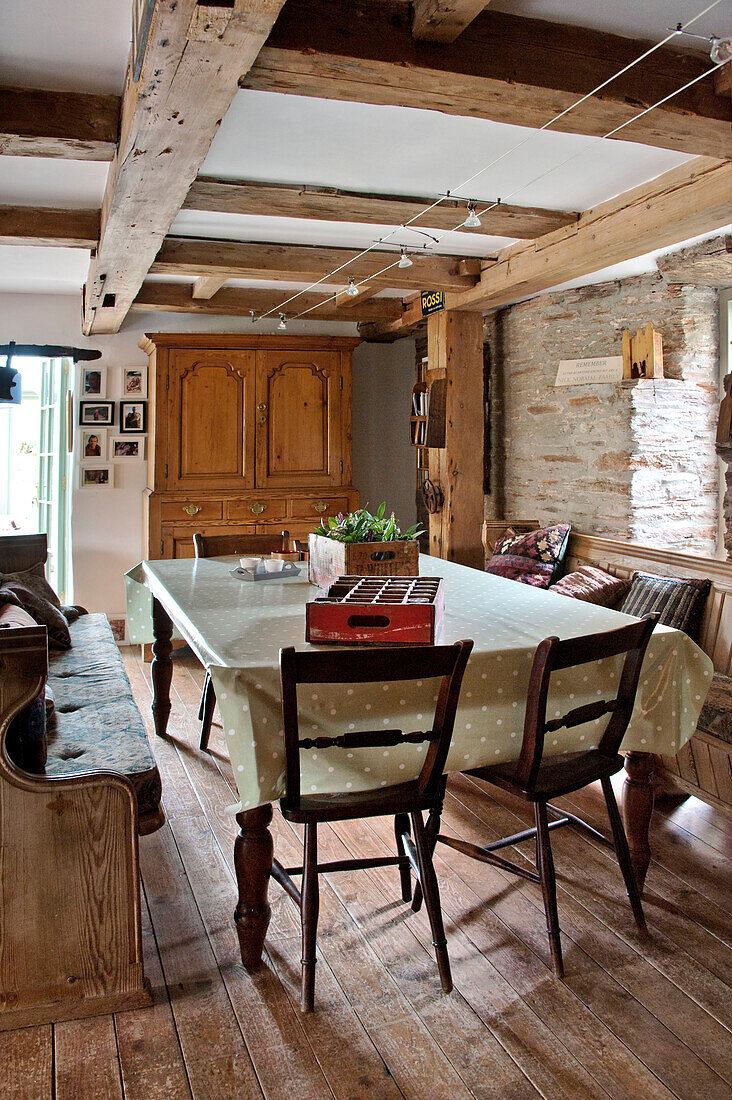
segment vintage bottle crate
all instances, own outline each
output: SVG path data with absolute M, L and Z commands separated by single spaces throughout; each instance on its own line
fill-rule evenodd
M 433 644 L 439 632 L 444 609 L 444 585 L 441 577 L 398 577 L 385 578 L 354 576 L 341 576 L 328 589 L 326 595 L 306 603 L 306 641 L 318 644 L 328 643 L 353 644 Z
M 325 589 L 338 578 L 345 576 L 417 576 L 419 571 L 419 543 L 415 540 L 345 544 L 318 534 L 309 534 L 309 582 Z

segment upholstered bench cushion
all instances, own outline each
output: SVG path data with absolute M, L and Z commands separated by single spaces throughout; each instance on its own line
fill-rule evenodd
M 121 658 L 106 617 L 101 614 L 83 615 L 70 626 L 72 649 L 50 656 L 49 680 L 55 699 L 55 716 L 48 721 L 48 757 L 45 774 L 54 775 L 106 770 L 122 773 L 132 781 L 137 796 L 139 816 L 160 813 L 161 781 L 147 738 L 143 722 L 134 700 Z
M 701 712 L 697 728 L 718 738 L 732 745 L 732 678 L 720 673 L 714 673 L 708 695 Z

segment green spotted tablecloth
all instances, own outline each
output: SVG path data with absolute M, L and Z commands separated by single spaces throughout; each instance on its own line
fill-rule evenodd
M 305 603 L 318 591 L 308 584 L 306 565 L 299 576 L 247 583 L 229 575 L 235 559 L 145 561 L 126 574 L 128 630 L 132 642 L 152 642 L 152 594 L 162 602 L 183 638 L 211 671 L 241 802 L 235 809 L 248 809 L 275 800 L 284 793 L 284 762 L 277 651 L 285 645 L 305 649 Z M 424 555 L 420 557 L 420 574 L 445 577 L 445 611 L 439 643 L 473 638 L 475 645 L 466 671 L 447 770 L 458 771 L 517 758 L 520 746 L 529 673 L 538 642 L 549 634 L 564 638 L 610 629 L 632 620 L 626 615 Z M 633 716 L 622 748 L 673 755 L 693 733 L 711 678 L 712 662 L 683 632 L 657 626 L 649 644 Z M 398 728 L 407 731 L 428 728 L 436 697 L 436 680 L 407 683 L 303 687 L 299 694 L 301 734 L 320 737 L 352 730 Z M 302 755 L 302 791 L 326 793 L 365 790 L 414 777 L 421 767 L 423 747 L 408 744 L 387 749 L 306 751 Z M 598 698 L 617 677 L 619 658 L 587 665 L 579 674 L 553 676 L 549 712 L 560 713 Z M 553 733 L 547 744 L 548 753 L 562 753 L 598 744 L 606 719 Z M 399 663 L 399 648 L 394 648 L 394 663 Z

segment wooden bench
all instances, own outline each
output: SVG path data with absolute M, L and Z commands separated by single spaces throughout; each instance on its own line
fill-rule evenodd
M 159 778 L 147 745 L 142 722 L 134 704 L 121 661 L 104 616 L 85 616 L 71 626 L 72 650 L 51 656 L 49 680 L 56 688 L 59 721 L 49 736 L 49 760 L 43 775 L 24 771 L 10 756 L 6 736 L 12 719 L 41 694 L 49 671 L 46 627 L 26 626 L 0 630 L 0 1031 L 116 1011 L 153 1003 L 143 972 L 138 845 L 138 831 L 151 832 L 165 821 L 159 805 Z M 45 536 L 0 537 L 0 573 L 21 571 L 46 558 Z M 116 769 L 93 767 L 94 751 L 88 741 L 97 720 L 102 743 L 107 737 Z M 73 660 L 84 666 L 76 690 L 99 695 L 99 703 L 75 707 Z M 129 774 L 122 774 L 125 750 L 131 759 Z M 144 814 L 137 814 L 140 799 L 148 799 Z
M 617 576 L 628 578 L 637 570 L 663 575 L 710 579 L 712 585 L 705 607 L 698 643 L 713 661 L 715 677 L 697 729 L 688 743 L 676 756 L 655 756 L 646 753 L 630 752 L 626 754 L 623 811 L 636 873 L 643 882 L 650 857 L 648 836 L 656 783 L 675 787 L 728 811 L 732 811 L 732 681 L 728 680 L 732 671 L 732 562 L 617 540 L 602 538 L 573 531 L 570 536 L 564 573 L 572 572 L 583 565 L 595 565 Z M 503 520 L 484 523 L 483 541 L 489 557 L 496 542 L 509 525 L 522 532 L 536 529 L 540 525 L 534 520 Z

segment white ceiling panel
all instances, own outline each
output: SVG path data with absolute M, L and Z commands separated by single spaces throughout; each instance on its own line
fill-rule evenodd
M 0 156 L 0 204 L 9 204 L 84 209 L 100 208 L 109 165 L 103 162 L 66 160 L 57 158 L 47 158 Z
M 73 293 L 78 292 L 86 279 L 90 257 L 89 250 L 67 248 L 0 245 L 0 292 Z
M 536 132 L 526 128 L 413 108 L 352 103 L 241 89 L 228 110 L 201 169 L 203 175 L 328 186 L 360 191 L 435 196 L 450 190 L 466 198 L 501 199 L 519 204 L 570 210 L 583 210 L 691 159 L 684 154 L 630 143 L 548 131 Z M 480 176 L 460 190 L 461 183 L 478 171 Z
M 0 79 L 3 84 L 49 89 L 121 94 L 131 38 L 131 0 L 18 0 L 2 4 L 0 43 Z

